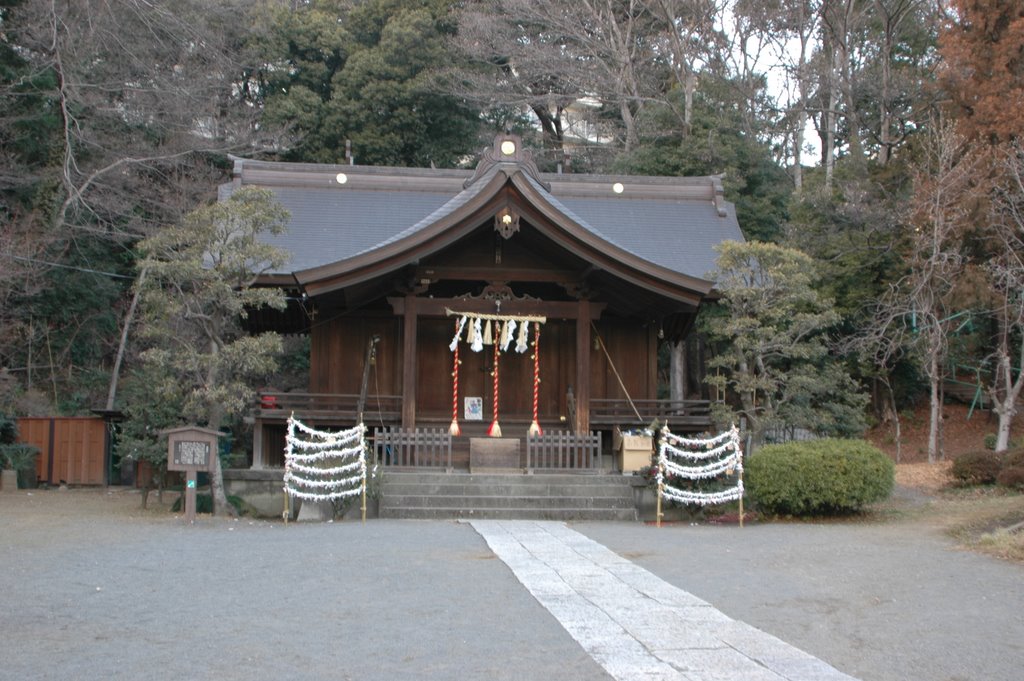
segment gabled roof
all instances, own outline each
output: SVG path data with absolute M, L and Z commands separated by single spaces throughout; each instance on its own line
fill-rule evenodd
M 706 279 L 715 266 L 714 246 L 724 240 L 743 240 L 732 203 L 724 201 L 720 177 L 691 178 L 553 174 L 538 173 L 528 153 L 518 149 L 518 137 L 500 136 L 475 171 L 281 163 L 236 159 L 233 183 L 221 187 L 222 198 L 241 185 L 269 187 L 291 215 L 288 233 L 268 239 L 291 254 L 286 271 L 276 274 L 292 276 L 299 284 L 327 286 L 324 290 L 350 285 L 404 266 L 453 243 L 489 219 L 511 200 L 533 225 L 598 268 L 646 288 L 660 288 L 670 298 L 694 300 L 709 292 L 713 282 Z M 514 140 L 516 153 L 502 154 L 501 143 Z

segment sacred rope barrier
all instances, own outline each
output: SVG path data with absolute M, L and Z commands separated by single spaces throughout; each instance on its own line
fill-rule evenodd
M 362 423 L 350 429 L 334 432 L 317 430 L 303 424 L 291 415 L 287 423 L 285 458 L 284 489 L 286 495 L 284 516 L 287 522 L 291 512 L 291 497 L 314 502 L 335 501 L 362 494 L 362 521 L 366 519 L 366 479 L 367 473 L 364 438 L 365 427 Z
M 529 430 L 530 434 L 541 434 L 538 418 L 540 371 L 539 354 L 540 325 L 546 322 L 546 318 L 541 316 L 488 314 L 472 312 L 458 312 L 446 308 L 446 315 L 456 317 L 455 334 L 449 346 L 453 354 L 452 384 L 453 388 L 453 416 L 449 431 L 454 437 L 462 434 L 458 422 L 459 382 L 459 344 L 462 339 L 463 329 L 467 329 L 465 340 L 472 352 L 481 352 L 485 345 L 492 345 L 494 354 L 492 377 L 492 421 L 487 432 L 489 436 L 498 437 L 502 435 L 499 423 L 499 365 L 502 352 L 507 352 L 515 337 L 514 349 L 518 353 L 525 353 L 529 347 L 529 324 L 534 324 L 533 379 L 533 419 Z
M 729 431 L 707 439 L 691 439 L 672 434 L 667 427 L 662 428 L 657 463 L 657 481 L 658 487 L 657 510 L 657 524 L 660 528 L 662 515 L 661 504 L 663 498 L 685 504 L 707 505 L 718 504 L 734 500 L 739 500 L 739 525 L 743 528 L 743 499 L 742 454 L 739 431 L 734 425 Z M 681 489 L 670 484 L 669 480 L 676 478 L 687 480 L 708 480 L 731 475 L 737 474 L 737 485 L 713 492 L 703 492 Z

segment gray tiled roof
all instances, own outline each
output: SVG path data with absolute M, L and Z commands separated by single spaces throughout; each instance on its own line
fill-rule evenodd
M 450 200 L 450 194 L 321 188 L 272 187 L 275 197 L 291 213 L 288 229 L 284 234 L 264 237 L 268 242 L 290 253 L 290 259 L 286 264 L 286 273 L 304 270 L 338 261 L 369 250 L 391 241 Z
M 368 169 L 322 166 L 296 165 L 295 178 L 290 175 L 289 165 L 241 161 L 242 184 L 254 183 L 271 189 L 291 215 L 288 233 L 269 240 L 292 254 L 285 273 L 296 272 L 337 262 L 398 241 L 430 226 L 473 199 L 498 169 L 491 169 L 463 190 L 460 182 L 471 175 L 439 170 L 440 182 L 431 182 L 431 170 Z M 543 176 L 543 180 L 571 177 L 571 182 L 555 182 L 551 193 L 526 172 L 527 181 L 557 210 L 604 241 L 662 267 L 693 277 L 707 280 L 715 265 L 714 245 L 724 240 L 743 240 L 732 203 L 720 202 L 725 214 L 721 216 L 713 198 L 711 178 L 620 178 L 637 191 L 620 195 L 596 190 L 610 184 L 614 178 L 587 178 L 583 176 Z M 341 168 L 360 181 L 342 185 L 321 179 L 331 177 Z M 380 189 L 378 178 L 390 170 L 402 181 Z M 252 180 L 246 180 L 246 167 L 267 168 L 266 174 Z M 220 191 L 222 197 L 231 190 L 227 184 Z
M 712 202 L 615 198 L 599 199 L 589 198 L 563 198 L 562 203 L 599 230 L 612 243 L 653 263 L 681 273 L 708 280 L 715 267 L 716 254 L 712 247 L 724 240 L 743 240 L 733 204 L 725 204 L 727 215 L 721 218 Z

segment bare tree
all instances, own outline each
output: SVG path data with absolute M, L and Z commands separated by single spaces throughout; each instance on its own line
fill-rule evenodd
M 692 125 L 693 103 L 701 69 L 710 62 L 723 60 L 726 49 L 725 41 L 716 28 L 728 3 L 721 0 L 645 0 L 644 4 L 655 19 L 657 31 L 654 37 L 657 41 L 657 51 L 668 61 L 669 69 L 676 86 L 683 94 L 683 104 L 681 116 L 683 138 L 690 134 Z M 666 99 L 672 108 L 678 110 L 672 99 Z
M 803 189 L 803 156 L 810 103 L 815 83 L 810 59 L 818 45 L 821 5 L 820 0 L 778 0 L 771 2 L 740 0 L 735 8 L 739 19 L 759 31 L 777 68 L 782 73 L 784 90 L 777 105 L 788 123 L 784 135 L 788 142 L 784 147 L 791 157 L 793 183 L 797 192 Z
M 525 106 L 538 117 L 548 148 L 561 149 L 571 120 L 567 110 L 575 103 L 588 98 L 599 101 L 606 110 L 615 111 L 619 126 L 616 141 L 626 150 L 634 149 L 640 140 L 645 110 L 652 101 L 676 111 L 684 137 L 689 130 L 700 69 L 721 55 L 724 42 L 715 30 L 725 3 L 720 0 L 582 0 L 571 5 L 553 0 L 502 0 L 498 2 L 472 4 L 462 11 L 457 42 L 460 48 L 480 69 L 452 79 L 458 92 L 492 108 Z
M 216 166 L 228 151 L 253 153 L 263 132 L 254 124 L 259 111 L 240 100 L 239 85 L 247 3 L 237 0 L 25 0 L 4 9 L 2 41 L 11 68 L 0 79 L 0 96 L 5 103 L 0 116 L 0 136 L 11 171 L 0 175 L 5 253 L 0 269 L 0 295 L 17 299 L 20 304 L 4 308 L 2 328 L 17 332 L 0 338 L 1 361 L 21 364 L 32 297 L 39 293 L 39 277 L 71 260 L 90 270 L 88 253 L 124 251 L 159 225 L 176 221 L 219 183 L 223 171 Z M 59 336 L 66 340 L 90 319 L 62 320 Z M 72 342 L 68 339 L 50 364 L 64 363 Z M 58 374 L 73 380 L 70 366 Z M 26 135 L 26 119 L 36 121 Z M 19 271 L 13 283 L 5 275 Z M 106 350 L 117 346 L 113 337 Z
M 1024 386 L 1024 150 L 1019 142 L 998 149 L 998 176 L 1002 179 L 994 195 L 992 226 L 1001 247 L 996 256 L 987 263 L 997 304 L 994 312 L 997 328 L 993 381 L 989 391 L 998 420 L 996 452 L 1008 449 L 1012 421 L 1017 411 L 1017 403 Z
M 967 150 L 962 139 L 949 125 L 939 127 L 932 137 L 927 157 L 917 175 L 913 200 L 906 218 L 912 230 L 907 258 L 908 273 L 893 284 L 877 305 L 872 322 L 866 326 L 864 334 L 876 348 L 875 353 L 883 367 L 901 352 L 915 355 L 929 381 L 930 422 L 928 444 L 928 459 L 930 463 L 945 457 L 941 447 L 942 411 L 942 385 L 945 375 L 950 332 L 955 324 L 953 296 L 958 278 L 964 270 L 965 260 L 962 250 L 962 237 L 968 197 L 973 190 L 979 159 Z

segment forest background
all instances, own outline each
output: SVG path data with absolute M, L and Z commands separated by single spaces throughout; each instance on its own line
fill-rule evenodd
M 848 410 L 853 392 L 871 397 L 864 417 L 897 423 L 901 411 L 925 401 L 932 406 L 928 458 L 942 457 L 941 407 L 950 378 L 981 385 L 999 419 L 997 446 L 1005 449 L 1024 376 L 1024 151 L 1024 7 L 1016 0 L 443 0 L 1 0 L 0 5 L 0 412 L 11 414 L 81 414 L 93 408 L 128 408 L 154 384 L 144 342 L 130 331 L 147 242 L 211 200 L 231 169 L 230 155 L 294 161 L 464 168 L 501 129 L 523 135 L 546 171 L 668 175 L 721 174 L 747 240 L 767 243 L 775 261 L 751 252 L 733 262 L 741 275 L 746 261 L 777 262 L 800 274 L 801 293 L 774 299 L 787 307 L 744 327 L 749 336 L 797 339 L 805 355 L 737 347 L 720 309 L 702 326 L 738 410 L 753 418 L 766 414 L 789 425 L 828 430 L 839 417 L 799 406 L 824 399 L 808 391 L 818 376 L 844 373 L 832 383 Z M 816 324 L 802 331 L 779 327 L 811 310 Z M 289 347 L 284 365 L 302 368 L 302 348 Z

